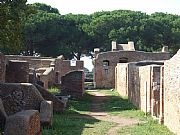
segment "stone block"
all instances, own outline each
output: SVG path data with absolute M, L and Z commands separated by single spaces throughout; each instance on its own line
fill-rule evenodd
M 24 110 L 26 111 L 22 111 L 10 116 L 7 118 L 4 132 L 4 135 L 42 135 L 41 130 L 40 123 L 40 119 L 39 112 L 36 110 Z
M 40 114 L 41 124 L 44 126 L 52 126 L 53 118 L 53 102 L 51 101 L 42 101 L 41 103 L 40 110 Z

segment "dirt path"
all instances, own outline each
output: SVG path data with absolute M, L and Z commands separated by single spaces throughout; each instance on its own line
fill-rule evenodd
M 89 114 L 90 116 L 95 118 L 96 119 L 109 122 L 113 122 L 117 124 L 109 130 L 107 134 L 108 135 L 116 135 L 118 129 L 123 127 L 126 126 L 137 125 L 135 124 L 141 123 L 140 121 L 136 119 L 124 118 L 118 116 L 114 116 L 108 115 L 108 113 L 102 111 L 102 107 L 103 103 L 108 97 L 104 94 L 100 93 L 96 91 L 92 91 L 92 92 L 94 96 L 92 100 L 91 110 L 90 110 L 91 112 Z

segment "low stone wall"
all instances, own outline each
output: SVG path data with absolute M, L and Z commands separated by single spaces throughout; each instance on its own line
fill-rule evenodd
M 1 52 L 0 55 L 0 82 L 5 82 L 5 74 L 6 68 L 5 57 Z
M 13 60 L 9 61 L 9 63 L 6 69 L 6 82 L 9 83 L 25 83 L 29 82 L 29 63 L 25 61 L 24 61 Z
M 7 59 L 12 60 L 16 60 L 25 61 L 29 62 L 29 67 L 32 68 L 36 69 L 44 67 L 50 67 L 51 63 L 54 62 L 54 59 L 50 57 L 40 57 L 26 56 L 11 55 L 6 55 Z
M 66 75 L 62 77 L 61 92 L 62 95 L 71 95 L 73 97 L 78 98 L 83 96 L 84 92 L 84 71 L 73 71 L 66 74 Z
M 180 50 L 179 50 L 176 55 L 175 55 L 169 60 L 165 62 L 164 69 L 164 123 L 170 130 L 179 135 L 180 135 L 180 98 Z

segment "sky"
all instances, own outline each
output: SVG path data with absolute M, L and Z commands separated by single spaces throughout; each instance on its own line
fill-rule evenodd
M 28 0 L 28 4 L 29 2 L 31 4 L 36 2 L 43 3 L 44 3 L 53 7 L 57 8 L 62 15 L 70 13 L 77 14 L 91 14 L 98 11 L 104 11 L 121 10 L 119 9 L 127 10 L 140 11 L 149 14 L 156 12 L 161 12 L 175 14 L 180 15 L 180 0 Z M 84 66 L 90 70 L 91 71 L 93 67 L 92 62 L 92 60 L 88 57 L 84 57 L 80 59 L 83 60 L 84 60 Z
M 90 14 L 99 11 L 109 11 L 123 9 L 129 10 L 140 11 L 145 12 L 149 14 L 156 12 L 160 12 L 176 14 L 180 15 L 180 0 L 28 0 L 28 3 L 34 3 L 36 2 L 45 3 L 52 6 L 53 7 L 57 8 L 62 15 L 70 13 L 77 14 Z

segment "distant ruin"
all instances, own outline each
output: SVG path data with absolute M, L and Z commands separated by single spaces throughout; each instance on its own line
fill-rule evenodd
M 132 42 L 128 42 L 128 44 L 115 44 L 117 43 L 113 41 L 112 44 L 112 51 L 104 52 L 99 52 L 99 49 L 96 48 L 94 51 L 95 55 L 94 62 L 94 77 L 95 87 L 98 88 L 114 88 L 115 86 L 115 68 L 117 64 L 118 63 L 122 63 L 135 62 L 147 60 L 155 61 L 160 60 L 166 60 L 170 58 L 169 52 L 166 51 L 168 50 L 163 48 L 163 52 L 150 52 L 136 51 L 134 48 L 134 43 Z

